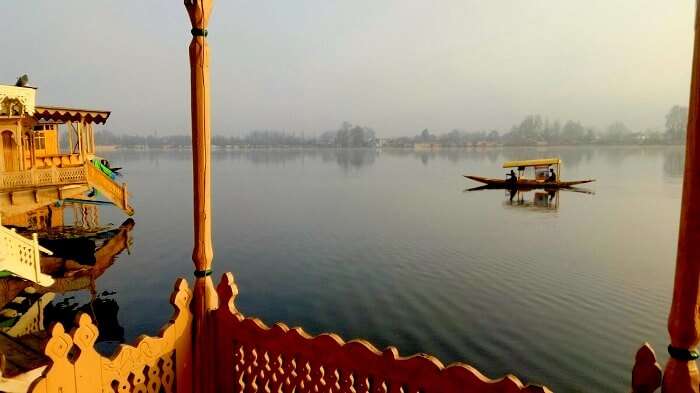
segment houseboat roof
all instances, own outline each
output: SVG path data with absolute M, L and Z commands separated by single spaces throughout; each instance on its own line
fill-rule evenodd
M 561 159 L 557 158 L 544 158 L 546 159 L 525 160 L 505 162 L 503 165 L 503 168 L 526 167 L 540 166 L 557 165 L 561 165 Z
M 105 124 L 111 113 L 111 111 L 73 108 L 52 106 L 35 106 L 34 118 L 41 121 L 42 120 L 53 122 L 83 121 L 88 123 Z

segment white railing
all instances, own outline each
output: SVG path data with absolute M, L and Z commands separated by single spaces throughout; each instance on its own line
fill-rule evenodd
M 0 190 L 12 190 L 37 186 L 60 185 L 65 185 L 83 183 L 87 182 L 86 170 L 85 166 L 77 166 L 75 167 L 54 167 L 43 169 L 33 169 L 21 171 L 0 173 Z
M 6 271 L 16 276 L 26 279 L 44 286 L 49 286 L 53 284 L 54 280 L 48 275 L 41 272 L 40 253 L 41 252 L 51 255 L 51 251 L 39 245 L 37 233 L 33 234 L 32 239 L 28 239 L 16 233 L 15 231 L 0 225 L 0 271 Z

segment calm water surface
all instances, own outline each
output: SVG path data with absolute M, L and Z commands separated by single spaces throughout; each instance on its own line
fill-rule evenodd
M 213 152 L 215 273 L 234 272 L 240 291 L 236 304 L 244 314 L 304 327 L 313 334 L 332 330 L 347 338 L 365 337 L 379 346 L 397 345 L 403 355 L 423 351 L 437 356 L 446 363 L 465 360 L 492 378 L 511 372 L 528 381 L 546 384 L 557 392 L 626 392 L 634 353 L 645 340 L 651 342 L 665 362 L 666 331 L 665 324 L 671 293 L 680 200 L 683 153 L 681 148 L 529 148 L 430 152 L 347 150 Z M 167 300 L 176 276 L 192 277 L 191 153 L 174 151 L 140 152 L 127 151 L 104 154 L 117 166 L 124 166 L 136 213 L 133 247 L 97 283 L 99 290 L 117 291 L 120 321 L 130 340 L 142 333 L 155 333 L 172 312 Z M 595 195 L 562 191 L 547 208 L 548 196 L 519 195 L 511 202 L 503 190 L 464 192 L 477 185 L 461 177 L 462 173 L 503 177 L 502 161 L 559 155 L 564 159 L 563 179 L 597 178 L 589 188 Z M 115 209 L 104 209 L 103 221 L 121 222 L 124 217 Z

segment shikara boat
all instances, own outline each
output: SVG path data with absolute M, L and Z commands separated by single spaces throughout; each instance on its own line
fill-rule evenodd
M 558 158 L 547 158 L 543 159 L 518 161 L 511 161 L 503 164 L 503 168 L 517 168 L 518 172 L 516 176 L 506 179 L 488 178 L 479 176 L 463 175 L 467 178 L 482 183 L 491 188 L 544 188 L 549 189 L 562 188 L 566 188 L 595 181 L 594 179 L 567 181 L 560 180 L 562 161 Z M 533 168 L 535 176 L 534 178 L 523 178 L 526 168 Z

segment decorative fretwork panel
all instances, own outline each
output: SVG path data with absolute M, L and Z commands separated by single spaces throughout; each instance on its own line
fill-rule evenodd
M 88 314 L 79 314 L 77 322 L 77 326 L 70 334 L 66 333 L 62 325 L 57 322 L 51 329 L 51 337 L 46 346 L 45 353 L 51 360 L 51 364 L 39 379 L 35 381 L 29 391 L 33 393 L 79 393 L 96 392 L 133 393 L 189 393 L 191 389 L 191 379 L 190 360 L 192 356 L 191 341 L 192 314 L 189 309 L 191 293 L 185 280 L 179 279 L 170 300 L 176 311 L 170 322 L 162 328 L 158 337 L 141 336 L 134 346 L 121 345 L 114 356 L 107 358 L 99 354 L 94 348 L 99 332 Z
M 380 351 L 367 341 L 357 340 L 346 342 L 334 334 L 324 334 L 312 337 L 299 328 L 291 329 L 280 323 L 268 328 L 261 320 L 243 317 L 235 308 L 234 300 L 238 290 L 230 273 L 224 276 L 218 288 L 220 307 L 214 311 L 218 388 L 222 391 L 241 393 L 374 393 L 487 392 L 491 393 L 540 392 L 550 392 L 547 388 L 536 386 L 526 386 L 514 376 L 510 375 L 498 380 L 489 379 L 470 366 L 459 363 L 445 367 L 439 360 L 431 356 L 422 354 L 409 357 L 401 357 L 393 346 Z

